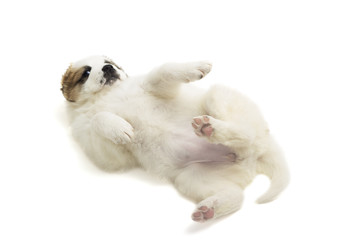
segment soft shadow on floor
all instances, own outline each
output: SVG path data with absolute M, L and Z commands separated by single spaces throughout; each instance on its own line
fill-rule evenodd
M 137 180 L 141 180 L 152 185 L 158 186 L 161 185 L 170 185 L 170 184 L 167 180 L 159 178 L 148 173 L 141 169 L 137 168 L 124 172 L 118 174 L 126 174 L 127 177 L 133 178 Z
M 186 233 L 190 234 L 194 234 L 208 229 L 221 222 L 221 221 L 225 221 L 228 216 L 231 216 L 229 215 L 225 216 L 203 223 L 200 223 L 194 222 L 186 229 Z

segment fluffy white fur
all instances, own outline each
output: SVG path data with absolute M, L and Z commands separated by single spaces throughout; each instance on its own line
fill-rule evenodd
M 143 77 L 128 77 L 119 67 L 114 67 L 120 78 L 111 85 L 105 85 L 103 68 L 107 57 L 90 57 L 73 64 L 70 69 L 75 70 L 84 66 L 91 66 L 91 71 L 86 81 L 78 88 L 77 99 L 68 103 L 68 107 L 73 135 L 92 161 L 101 168 L 110 171 L 140 167 L 151 173 L 169 180 L 186 197 L 198 203 L 192 215 L 193 220 L 202 222 L 239 210 L 243 201 L 243 190 L 257 174 L 266 174 L 271 180 L 271 185 L 267 192 L 258 199 L 258 203 L 273 201 L 288 184 L 289 176 L 285 161 L 277 145 L 269 133 L 268 127 L 255 104 L 235 90 L 222 86 L 214 86 L 207 90 L 199 89 L 187 83 L 201 79 L 211 70 L 211 65 L 207 62 L 175 63 L 164 64 Z M 67 80 L 64 75 L 63 83 Z

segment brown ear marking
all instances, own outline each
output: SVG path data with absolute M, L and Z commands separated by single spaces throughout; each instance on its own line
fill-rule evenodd
M 77 83 L 78 81 L 81 77 L 83 73 L 83 68 L 74 68 L 70 65 L 62 77 L 61 84 L 61 90 L 66 100 L 71 101 L 69 102 L 74 102 L 78 99 L 81 88 L 81 86 Z

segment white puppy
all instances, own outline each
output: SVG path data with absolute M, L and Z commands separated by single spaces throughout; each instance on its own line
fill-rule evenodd
M 286 164 L 280 151 L 270 134 L 266 123 L 254 103 L 236 91 L 222 86 L 213 86 L 207 91 L 196 88 L 187 83 L 201 79 L 211 70 L 211 65 L 207 62 L 175 63 L 165 64 L 142 77 L 128 77 L 126 73 L 109 58 L 97 56 L 84 59 L 73 64 L 68 68 L 62 79 L 62 92 L 67 101 L 73 135 L 89 157 L 100 168 L 110 171 L 140 167 L 149 172 L 167 179 L 172 182 L 179 192 L 198 203 L 192 215 L 193 220 L 202 222 L 239 210 L 243 201 L 243 191 L 257 174 L 266 174 L 271 180 L 271 185 L 267 192 L 257 200 L 258 204 L 272 201 L 288 184 L 289 176 Z

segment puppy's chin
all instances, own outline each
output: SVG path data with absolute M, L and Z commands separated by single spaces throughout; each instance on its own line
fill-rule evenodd
M 113 79 L 111 80 L 106 80 L 105 84 L 103 85 L 112 86 L 117 80 L 118 79 Z
M 105 81 L 104 85 L 107 86 L 111 86 L 116 82 L 121 80 L 119 75 L 118 77 L 114 77 L 106 79 L 105 79 L 104 83 Z

